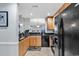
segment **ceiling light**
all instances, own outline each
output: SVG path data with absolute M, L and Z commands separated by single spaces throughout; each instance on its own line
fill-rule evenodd
M 71 24 L 71 27 L 76 27 L 77 25 L 78 24 L 75 23 Z

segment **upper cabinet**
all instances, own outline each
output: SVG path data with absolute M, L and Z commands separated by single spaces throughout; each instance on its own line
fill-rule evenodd
M 46 19 L 47 29 L 49 30 L 53 30 L 54 28 L 54 20 L 52 16 L 48 16 Z

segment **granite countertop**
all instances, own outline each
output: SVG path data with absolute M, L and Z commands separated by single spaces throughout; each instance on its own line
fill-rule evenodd
M 29 32 L 29 36 L 32 35 L 41 35 L 41 33 L 39 32 Z
M 28 35 L 24 36 L 23 37 L 19 39 L 19 41 L 23 40 L 23 39 L 28 37 L 29 36 L 38 36 L 38 35 L 42 36 L 40 32 L 29 32 Z M 44 33 L 44 36 L 50 36 L 54 34 L 55 33 Z
M 28 37 L 29 36 L 33 36 L 42 35 L 39 33 L 29 32 L 28 35 L 24 36 L 20 38 L 19 37 L 19 41 L 20 41 Z

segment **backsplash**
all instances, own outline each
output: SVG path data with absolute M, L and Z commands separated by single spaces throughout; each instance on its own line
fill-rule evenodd
M 36 18 L 38 19 L 30 19 L 30 27 L 29 32 L 41 32 L 43 26 L 44 29 L 45 25 L 45 19 L 40 19 Z

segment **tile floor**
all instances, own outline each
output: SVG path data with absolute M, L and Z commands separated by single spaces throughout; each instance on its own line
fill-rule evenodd
M 54 54 L 52 52 L 50 47 L 41 47 L 40 52 L 39 50 L 37 51 L 33 51 L 29 50 L 26 54 L 26 56 L 54 56 Z

